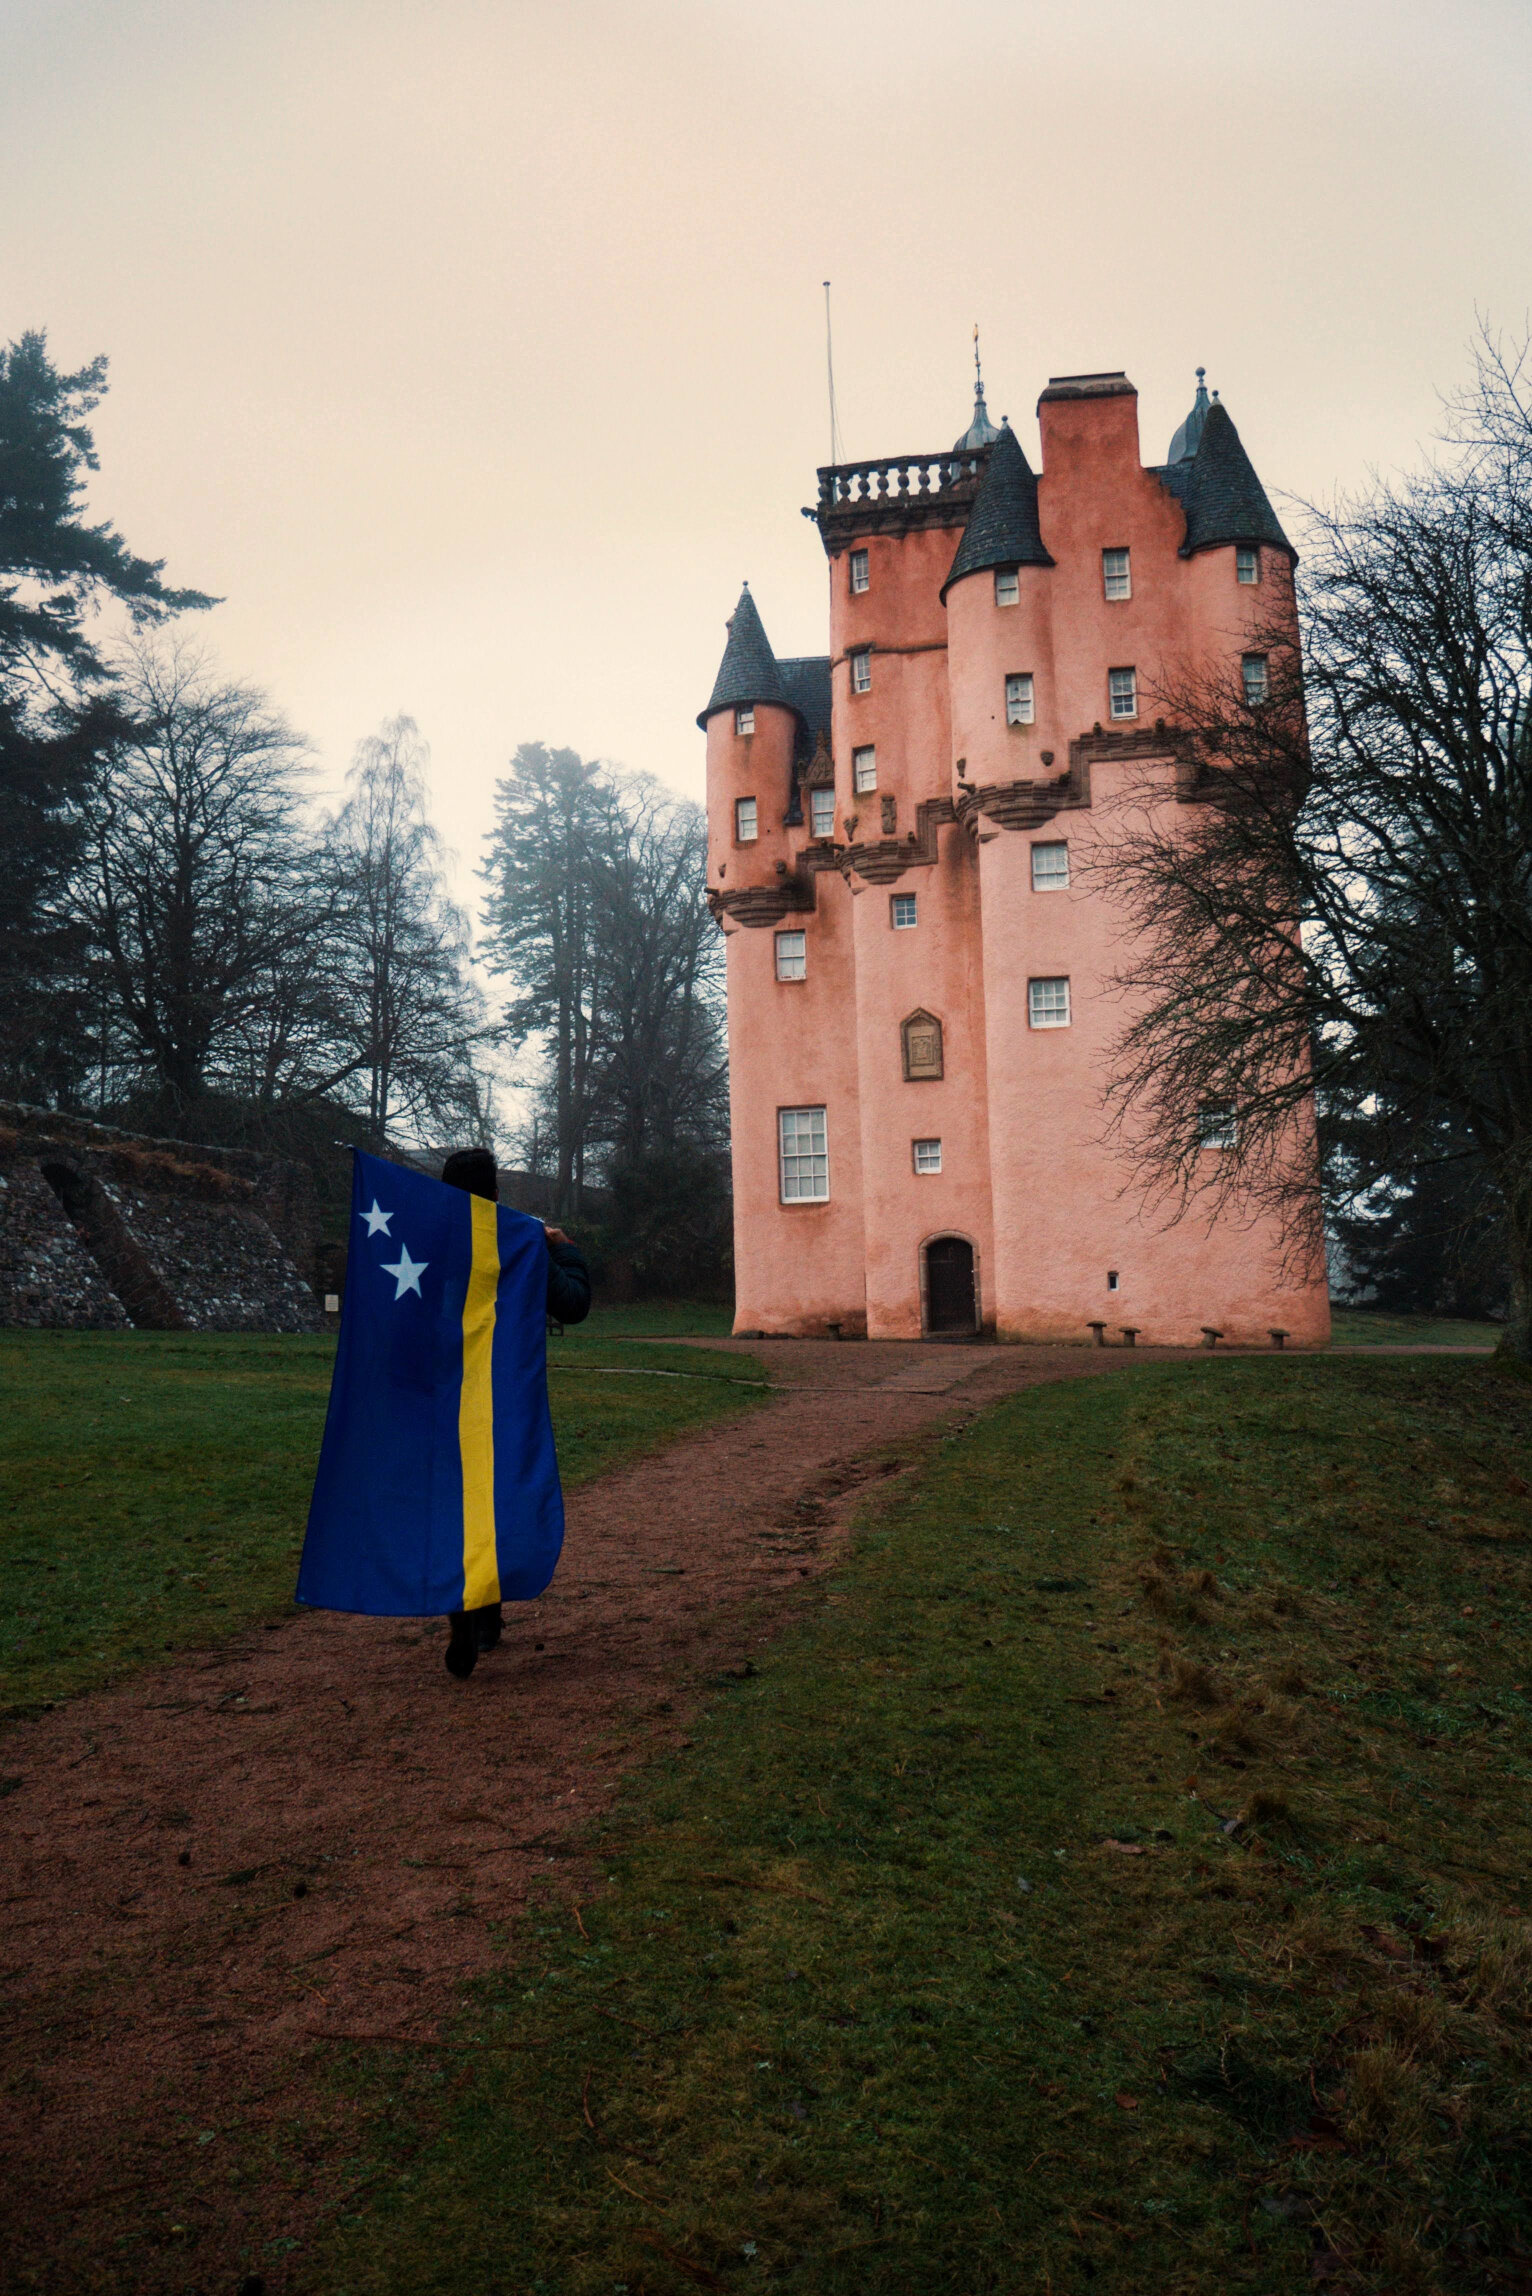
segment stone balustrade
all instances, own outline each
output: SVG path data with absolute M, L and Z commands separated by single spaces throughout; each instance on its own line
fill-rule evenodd
M 804 515 L 816 521 L 828 550 L 839 550 L 858 534 L 907 532 L 920 527 L 963 527 L 991 450 L 949 451 L 881 458 L 819 468 L 817 504 L 805 508 Z
M 952 452 L 879 458 L 856 463 L 821 467 L 818 472 L 820 512 L 829 514 L 856 504 L 938 496 L 971 497 L 988 457 L 988 449 L 956 455 Z

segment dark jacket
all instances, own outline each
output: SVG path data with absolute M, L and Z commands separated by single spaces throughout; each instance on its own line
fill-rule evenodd
M 549 1258 L 546 1299 L 546 1311 L 549 1317 L 565 1325 L 581 1323 L 589 1313 L 591 1302 L 591 1280 L 585 1259 L 577 1246 L 569 1242 L 555 1243 L 550 1239 L 547 1246 Z

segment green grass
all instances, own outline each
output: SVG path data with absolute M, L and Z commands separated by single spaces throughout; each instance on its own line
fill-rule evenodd
M 315 2296 L 677 2296 L 694 2286 L 829 2296 L 1216 2295 L 1323 2287 L 1413 2296 L 1525 2287 L 1532 2224 L 1530 1859 L 1532 1389 L 1476 1362 L 1312 1360 L 1163 1366 L 1029 1392 L 986 1416 L 864 1530 L 851 1560 L 757 1664 L 706 1689 L 691 1749 L 648 1772 L 596 1839 L 603 1884 L 577 1917 L 550 1879 L 503 1967 L 476 1990 L 448 2052 L 336 2052 L 335 2077 L 381 2130 L 371 2190 L 298 2275 Z
M 0 1335 L 0 1715 L 14 1715 L 101 1684 L 173 1651 L 214 1641 L 261 1617 L 289 1611 L 335 1351 L 333 1338 L 7 1332 Z M 755 1400 L 759 1369 L 747 1359 L 662 1346 L 642 1351 L 645 1369 L 684 1372 L 687 1378 L 632 1377 L 634 1350 L 571 1335 L 550 1343 L 550 1386 L 563 1480 L 572 1487 Z
M 565 1338 L 572 1344 L 583 1345 L 618 1338 L 728 1337 L 732 1331 L 734 1312 L 732 1304 L 712 1302 L 698 1303 L 659 1301 L 607 1306 L 597 1302 L 585 1324 L 570 1329 Z
M 1502 1323 L 1439 1318 L 1421 1315 L 1390 1315 L 1372 1311 L 1335 1308 L 1332 1312 L 1332 1345 L 1348 1347 L 1385 1346 L 1435 1346 L 1496 1348 L 1505 1332 Z

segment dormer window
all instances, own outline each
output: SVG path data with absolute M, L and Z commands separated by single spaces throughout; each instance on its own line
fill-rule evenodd
M 863 648 L 851 654 L 850 661 L 852 692 L 860 694 L 870 691 L 872 681 L 871 674 L 871 649 Z
M 859 795 L 875 791 L 877 787 L 876 749 L 873 745 L 854 747 L 852 755 L 854 792 Z
M 735 729 L 737 737 L 753 735 L 755 728 L 755 712 L 753 704 L 744 704 L 735 708 Z
M 835 793 L 833 786 L 813 787 L 810 791 L 810 830 L 813 838 L 830 838 L 834 835 Z
M 1018 605 L 1020 596 L 1018 569 L 996 569 L 994 576 L 995 605 L 1002 607 Z
M 756 797 L 739 798 L 735 805 L 735 833 L 737 843 L 755 842 L 758 837 L 758 809 Z
M 1007 674 L 1005 681 L 1006 723 L 1010 725 L 1031 725 L 1035 718 L 1034 680 L 1031 673 Z
M 1105 598 L 1110 601 L 1124 601 L 1131 597 L 1130 551 L 1126 548 L 1109 548 L 1102 551 L 1103 584 Z
M 870 589 L 869 556 L 867 549 L 855 549 L 850 554 L 850 588 L 853 594 L 865 593 Z
M 1252 547 L 1238 547 L 1236 551 L 1235 566 L 1237 583 L 1241 585 L 1256 585 L 1260 579 L 1260 566 L 1259 551 Z

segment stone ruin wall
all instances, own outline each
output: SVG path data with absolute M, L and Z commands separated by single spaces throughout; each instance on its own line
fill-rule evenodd
M 0 1325 L 45 1328 L 300 1332 L 323 1328 L 318 1302 L 302 1271 L 315 1266 L 319 1216 L 311 1180 L 302 1167 L 276 1156 L 146 1138 L 50 1112 L 0 1102 Z

